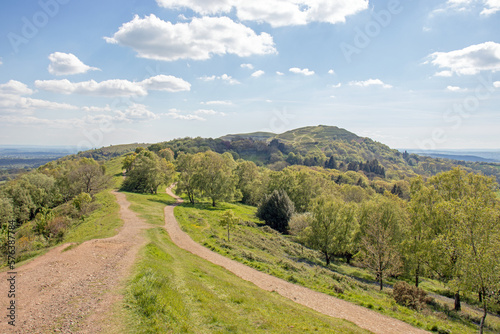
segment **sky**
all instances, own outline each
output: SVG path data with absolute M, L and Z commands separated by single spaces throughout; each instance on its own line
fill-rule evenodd
M 21 0 L 0 2 L 0 145 L 72 145 L 84 148 L 131 143 L 154 143 L 182 137 L 219 137 L 226 134 L 265 131 L 279 133 L 296 128 L 320 124 L 337 126 L 395 148 L 432 149 L 500 149 L 500 0 L 252 0 L 86 0 Z

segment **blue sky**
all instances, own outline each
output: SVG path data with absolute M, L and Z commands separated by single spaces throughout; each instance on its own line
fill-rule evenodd
M 396 148 L 443 149 L 500 148 L 500 0 L 426 0 L 422 1 L 314 0 L 109 0 L 103 1 L 49 0 L 31 1 L 2 1 L 0 10 L 0 144 L 39 145 L 77 145 L 83 148 L 135 142 L 157 142 L 187 136 L 218 137 L 225 134 L 261 131 L 281 132 L 298 127 L 321 124 L 338 126 Z

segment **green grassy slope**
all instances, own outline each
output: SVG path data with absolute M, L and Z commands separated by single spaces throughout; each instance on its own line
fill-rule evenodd
M 126 288 L 124 302 L 125 311 L 120 321 L 126 323 L 129 333 L 313 333 L 369 333 L 349 322 L 328 317 L 296 304 L 277 294 L 264 291 L 221 268 L 180 249 L 173 244 L 163 228 L 153 228 L 146 232 L 149 243 L 141 250 L 139 260 L 135 265 L 133 274 Z M 152 224 L 158 224 L 157 218 L 163 214 L 164 202 L 169 200 L 163 196 L 126 194 L 128 199 L 132 203 L 131 208 L 143 216 Z M 148 216 L 144 215 L 147 208 Z
M 375 282 L 375 277 L 369 272 L 361 268 L 350 266 L 343 263 L 335 263 L 326 269 L 320 253 L 303 247 L 291 239 L 260 225 L 254 216 L 256 208 L 238 204 L 223 204 L 218 208 L 213 208 L 208 204 L 185 205 L 176 207 L 175 214 L 182 228 L 197 242 L 221 254 L 250 266 L 256 269 L 284 279 L 352 302 L 406 322 L 426 330 L 448 330 L 452 333 L 469 333 L 477 331 L 477 326 L 473 322 L 479 318 L 479 312 L 473 312 L 468 315 L 462 314 L 462 318 L 442 306 L 416 311 L 396 304 L 388 291 L 379 292 Z M 222 214 L 226 209 L 231 209 L 244 222 L 231 232 L 231 241 L 228 243 L 226 230 L 218 225 Z M 487 318 L 488 333 L 500 333 L 500 319 L 491 316 Z M 395 283 L 390 279 L 387 283 Z

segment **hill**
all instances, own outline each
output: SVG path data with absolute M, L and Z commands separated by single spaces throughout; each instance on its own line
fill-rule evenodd
M 276 134 L 268 132 L 252 132 L 254 133 L 240 134 L 229 134 L 222 137 L 220 137 L 220 139 L 228 141 L 240 139 L 245 139 L 262 140 L 264 141 L 270 138 L 272 138 L 276 136 Z

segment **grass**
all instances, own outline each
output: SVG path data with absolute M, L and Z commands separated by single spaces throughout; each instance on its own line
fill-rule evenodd
M 221 254 L 259 270 L 303 286 L 338 297 L 406 322 L 422 329 L 455 333 L 475 333 L 478 325 L 473 322 L 479 318 L 479 314 L 456 313 L 441 305 L 418 312 L 396 304 L 388 291 L 378 291 L 373 274 L 363 269 L 337 262 L 326 268 L 321 256 L 318 252 L 303 247 L 288 236 L 284 236 L 265 227 L 255 218 L 256 208 L 239 204 L 221 203 L 219 207 L 213 208 L 207 203 L 191 205 L 186 204 L 176 207 L 175 214 L 182 228 L 197 242 Z M 222 214 L 226 209 L 230 209 L 244 222 L 231 232 L 231 242 L 227 241 L 226 231 L 218 225 Z M 498 317 L 488 316 L 486 323 L 488 327 L 486 333 L 500 333 L 500 321 Z M 395 283 L 390 280 L 386 283 Z
M 116 203 L 115 198 L 109 191 L 104 191 L 96 195 L 96 201 L 100 204 L 100 208 L 93 212 L 81 222 L 70 229 L 65 236 L 63 243 L 70 242 L 81 243 L 93 239 L 107 238 L 115 235 L 123 223 L 119 216 L 119 205 Z
M 164 216 L 164 212 L 163 210 L 165 206 L 175 203 L 174 199 L 168 195 L 164 193 L 152 194 L 140 194 L 128 192 L 124 192 L 131 203 L 130 209 L 138 213 L 141 218 L 142 218 L 151 224 L 161 226 L 165 225 Z
M 325 316 L 295 303 L 275 293 L 267 292 L 225 270 L 175 246 L 170 240 L 165 230 L 158 227 L 145 231 L 149 242 L 141 251 L 138 262 L 134 265 L 134 271 L 125 291 L 124 305 L 126 310 L 124 317 L 129 333 L 309 333 L 313 332 L 328 333 L 370 333 L 349 322 Z M 136 210 L 143 204 L 136 202 L 138 197 L 126 195 Z M 153 217 L 163 212 L 163 206 L 155 205 L 150 208 L 154 212 Z

